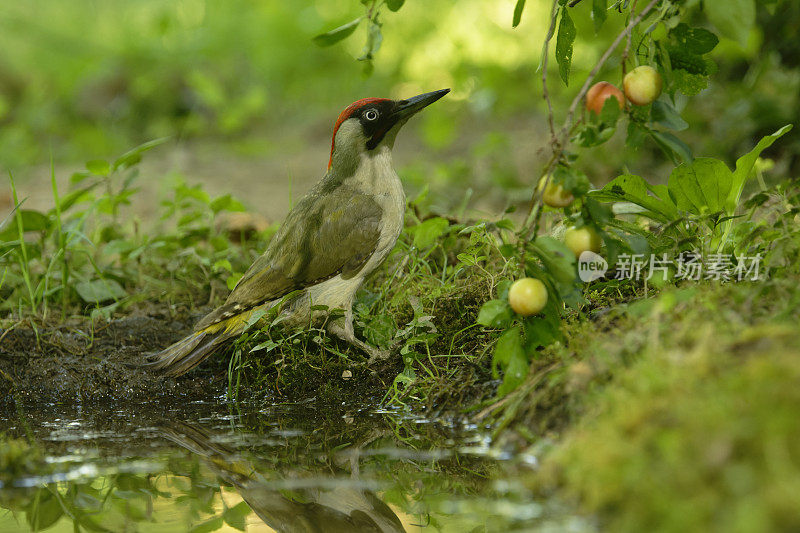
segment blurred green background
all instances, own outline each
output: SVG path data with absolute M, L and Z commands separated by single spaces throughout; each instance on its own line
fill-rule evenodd
M 157 179 L 175 172 L 216 192 L 234 192 L 251 209 L 279 218 L 288 208 L 290 199 L 304 191 L 324 173 L 332 125 L 342 107 L 364 96 L 404 97 L 449 86 L 454 92 L 410 123 L 397 144 L 397 165 L 412 195 L 429 184 L 434 207 L 449 211 L 462 203 L 467 187 L 474 189 L 472 204 L 484 215 L 527 197 L 544 158 L 536 152 L 545 144 L 546 127 L 538 66 L 551 2 L 528 0 L 521 26 L 510 27 L 515 0 L 408 0 L 400 11 L 382 13 L 384 39 L 371 76 L 365 77 L 358 57 L 364 44 L 365 26 L 343 42 L 327 48 L 315 47 L 311 37 L 360 16 L 364 9 L 358 0 L 249 1 L 245 0 L 72 0 L 5 1 L 0 9 L 0 165 L 13 172 L 31 206 L 48 205 L 47 181 L 51 153 L 61 180 L 91 159 L 112 158 L 142 141 L 170 135 L 171 141 L 147 156 L 143 174 Z M 712 54 L 721 69 L 710 88 L 697 97 L 678 99 L 677 106 L 692 127 L 679 135 L 699 154 L 720 157 L 729 161 L 752 145 L 752 140 L 800 117 L 800 59 L 795 37 L 800 29 L 800 6 L 789 0 L 759 14 L 759 23 L 744 46 L 724 39 Z M 578 27 L 571 87 L 565 87 L 554 72 L 550 82 L 559 123 L 583 78 L 624 22 L 613 10 L 600 35 L 595 35 L 589 15 L 591 2 L 580 3 L 573 17 Z M 622 130 L 612 142 L 586 154 L 580 164 L 594 182 L 601 185 L 626 168 L 656 182 L 665 179 L 671 166 L 652 143 L 635 152 L 625 148 Z M 798 166 L 798 129 L 772 153 L 783 173 Z M 618 59 L 612 59 L 599 77 L 619 84 L 621 76 Z

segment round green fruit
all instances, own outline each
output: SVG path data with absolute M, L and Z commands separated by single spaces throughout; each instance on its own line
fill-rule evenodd
M 565 245 L 579 258 L 582 253 L 586 251 L 590 251 L 595 253 L 599 253 L 602 244 L 602 240 L 599 234 L 591 227 L 585 226 L 580 228 L 570 228 L 565 232 L 564 239 Z
M 629 101 L 638 106 L 648 105 L 657 99 L 662 90 L 662 78 L 659 72 L 652 67 L 647 65 L 643 65 L 636 68 L 626 74 L 623 80 L 623 86 L 625 95 Z
M 508 297 L 509 303 L 513 310 L 518 314 L 522 316 L 531 316 L 540 313 L 544 308 L 547 302 L 548 294 L 546 287 L 540 280 L 533 278 L 523 278 L 514 282 L 509 289 Z
M 572 203 L 574 199 L 573 195 L 568 191 L 564 189 L 561 185 L 553 183 L 552 178 L 542 193 L 542 199 L 545 204 L 551 207 L 560 208 L 566 207 Z M 538 188 L 541 190 L 544 180 L 542 180 Z

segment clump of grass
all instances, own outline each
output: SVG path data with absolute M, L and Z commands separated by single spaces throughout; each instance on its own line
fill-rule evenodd
M 9 179 L 16 209 L 0 226 L 0 267 L 2 274 L 0 313 L 13 322 L 24 320 L 46 322 L 51 309 L 59 309 L 62 320 L 69 315 L 89 315 L 95 318 L 108 318 L 115 312 L 148 301 L 204 303 L 214 299 L 216 287 L 234 283 L 269 236 L 270 230 L 255 235 L 256 242 L 246 242 L 242 253 L 230 253 L 230 247 L 237 247 L 218 226 L 216 216 L 226 211 L 242 211 L 243 205 L 228 195 L 212 198 L 200 188 L 186 185 L 179 176 L 172 176 L 171 197 L 162 203 L 163 212 L 160 224 L 144 223 L 149 231 L 141 231 L 139 220 L 127 207 L 137 190 L 138 165 L 143 153 L 159 145 L 163 139 L 141 145 L 113 161 L 89 160 L 84 171 L 71 176 L 71 189 L 65 194 L 59 191 L 51 164 L 53 208 L 48 211 L 24 209 L 24 199 L 18 198 L 13 176 Z

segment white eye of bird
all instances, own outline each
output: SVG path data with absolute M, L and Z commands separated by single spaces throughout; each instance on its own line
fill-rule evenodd
M 379 115 L 376 109 L 369 109 L 364 115 L 364 117 L 368 120 L 372 121 L 377 119 Z

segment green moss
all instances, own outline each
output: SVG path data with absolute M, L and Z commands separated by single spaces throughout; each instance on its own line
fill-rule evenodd
M 535 476 L 532 484 L 558 490 L 563 496 L 574 499 L 586 513 L 596 513 L 610 531 L 739 531 L 798 530 L 800 519 L 800 424 L 796 423 L 800 405 L 800 336 L 795 323 L 772 319 L 784 315 L 793 299 L 785 297 L 786 281 L 749 285 L 703 286 L 686 305 L 674 304 L 674 292 L 660 296 L 650 310 L 637 318 L 622 318 L 626 332 L 614 330 L 594 336 L 596 345 L 580 355 L 584 360 L 571 366 L 586 365 L 595 370 L 605 366 L 605 372 L 591 372 L 586 384 L 569 396 L 584 414 L 546 458 L 543 471 Z M 611 338 L 620 342 L 617 351 L 610 347 Z M 639 348 L 630 353 L 622 346 Z

